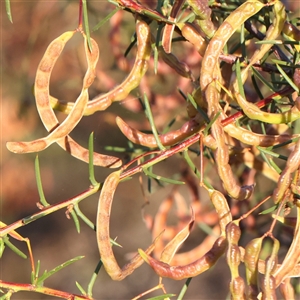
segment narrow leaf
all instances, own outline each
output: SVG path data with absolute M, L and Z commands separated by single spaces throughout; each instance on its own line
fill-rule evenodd
M 276 63 L 276 66 L 279 71 L 284 78 L 293 89 L 299 94 L 299 89 L 291 79 L 280 66 L 280 65 Z
M 77 232 L 78 233 L 80 233 L 80 225 L 79 220 L 75 211 L 74 210 L 73 208 L 70 212 L 70 214 L 72 217 L 73 221 L 74 221 Z
M 44 207 L 50 206 L 50 205 L 46 200 L 43 190 L 41 177 L 40 170 L 39 161 L 38 156 L 36 156 L 35 163 L 35 170 L 37 186 L 40 199 L 40 201 Z
M 10 242 L 8 237 L 6 236 L 2 238 L 6 246 L 8 247 L 14 252 L 21 257 L 25 259 L 28 257 L 20 250 L 14 245 Z
M 7 15 L 10 22 L 13 23 L 12 17 L 10 4 L 10 0 L 5 0 L 6 10 Z
M 174 179 L 163 177 L 155 174 L 150 171 L 148 170 L 150 169 L 144 168 L 143 170 L 146 175 L 151 177 L 157 180 L 165 182 L 172 184 L 177 184 L 181 185 L 186 183 L 185 182 L 176 180 Z
M 150 298 L 145 299 L 147 300 L 163 300 L 169 298 L 174 297 L 177 295 L 175 294 L 165 294 L 157 296 Z
M 81 293 L 82 295 L 86 295 L 86 293 L 82 286 L 76 281 L 75 283 L 77 287 Z
M 160 150 L 165 150 L 165 148 L 162 144 L 159 138 L 157 130 L 155 126 L 153 117 L 150 106 L 149 101 L 146 94 L 144 94 L 144 100 L 145 108 L 145 112 L 150 124 L 151 128 L 152 131 L 155 138 L 155 140 Z
M 92 132 L 89 137 L 89 143 L 88 141 L 89 151 L 89 179 L 92 185 L 95 186 L 99 185 L 100 184 L 96 181 L 94 173 L 93 155 L 94 151 L 94 145 L 93 141 L 94 133 Z
M 90 35 L 89 25 L 88 21 L 88 17 L 87 4 L 86 0 L 82 0 L 83 8 L 84 25 L 84 29 L 87 37 L 87 41 L 89 48 L 89 49 L 91 52 L 93 51 L 92 46 Z
M 97 30 L 109 20 L 116 12 L 120 10 L 120 8 L 117 8 L 115 9 L 104 18 L 96 25 L 93 27 L 92 32 Z
M 67 261 L 51 270 L 47 272 L 46 270 L 42 276 L 38 278 L 37 283 L 38 286 L 43 285 L 43 282 L 48 278 L 62 269 L 75 262 L 85 257 L 83 256 L 78 256 L 74 258 Z

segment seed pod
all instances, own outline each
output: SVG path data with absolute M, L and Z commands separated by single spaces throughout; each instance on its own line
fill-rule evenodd
M 84 115 L 90 115 L 98 111 L 103 111 L 108 107 L 115 101 L 119 101 L 124 99 L 128 96 L 131 91 L 139 85 L 142 78 L 145 74 L 148 68 L 148 62 L 150 57 L 151 49 L 151 34 L 150 29 L 146 22 L 142 21 L 138 19 L 136 23 L 137 45 L 138 49 L 134 65 L 130 73 L 127 77 L 122 83 L 112 90 L 106 94 L 100 95 L 89 101 L 85 109 Z M 54 109 L 59 110 L 67 114 L 69 114 L 74 104 L 75 103 L 69 102 L 65 103 L 51 96 L 51 105 Z
M 277 299 L 275 291 L 276 287 L 276 282 L 274 277 L 273 276 L 274 272 L 276 271 L 278 259 L 277 255 L 280 247 L 280 243 L 277 239 L 273 238 L 273 245 L 271 254 L 268 257 L 265 262 L 265 273 L 262 279 L 262 285 L 261 283 L 262 293 L 262 299 Z
M 297 222 L 295 227 L 293 239 L 289 249 L 282 263 L 278 269 L 277 267 L 277 269 L 273 275 L 276 281 L 276 287 L 278 287 L 285 278 L 291 276 L 289 275 L 293 272 L 299 261 L 300 253 L 300 246 L 299 248 L 300 242 L 300 207 L 296 205 L 297 213 Z
M 113 199 L 115 191 L 119 183 L 120 179 L 120 175 L 121 171 L 117 171 L 110 174 L 106 179 L 103 185 L 100 196 L 98 204 L 97 216 L 96 225 L 96 229 L 97 241 L 101 259 L 106 271 L 113 280 L 121 280 L 129 275 L 137 268 L 143 263 L 143 259 L 137 254 L 134 258 L 121 269 L 118 264 L 115 258 L 110 241 L 109 228 L 111 209 Z M 155 242 L 155 240 L 145 252 L 145 253 L 149 254 L 153 251 Z
M 208 1 L 196 0 L 187 0 L 188 5 L 190 6 L 196 16 L 196 19 L 201 29 L 209 39 L 214 35 L 215 31 L 215 27 L 213 23 L 210 18 L 211 14 L 211 10 L 208 5 Z
M 153 134 L 146 134 L 131 127 L 124 121 L 120 117 L 116 117 L 116 122 L 119 128 L 122 132 L 128 139 L 134 143 L 152 148 L 157 147 L 157 143 Z M 166 133 L 158 136 L 163 146 L 169 146 L 177 143 L 197 132 L 201 128 L 195 121 L 191 120 L 183 125 L 180 129 Z
M 221 231 L 221 234 L 225 236 L 225 230 L 227 225 L 232 221 L 232 217 L 228 203 L 224 195 L 220 192 L 216 190 L 212 190 L 214 191 L 209 191 L 210 195 L 210 198 L 215 208 L 219 218 L 219 223 Z
M 98 46 L 92 38 L 91 41 L 93 48 L 93 52 L 89 52 L 85 35 L 84 37 L 85 53 L 87 58 L 88 68 L 83 81 L 83 87 L 81 93 L 76 102 L 76 107 L 68 118 L 60 125 L 50 105 L 49 90 L 50 77 L 54 66 L 58 58 L 62 52 L 67 41 L 74 35 L 75 31 L 70 31 L 64 33 L 50 43 L 39 65 L 37 70 L 34 89 L 37 108 L 42 121 L 47 130 L 51 132 L 48 137 L 34 141 L 30 143 L 8 143 L 8 148 L 15 152 L 19 153 L 40 151 L 48 147 L 51 143 L 56 142 L 65 150 L 75 157 L 86 162 L 89 162 L 89 151 L 82 147 L 67 135 L 76 125 L 82 116 L 81 112 L 85 107 L 88 97 L 87 90 L 94 80 L 95 74 L 95 68 L 98 60 L 99 54 Z M 118 158 L 94 153 L 93 161 L 95 165 L 117 167 L 121 166 L 121 162 Z
M 157 275 L 161 277 L 167 277 L 176 280 L 181 280 L 185 278 L 195 277 L 196 276 L 211 268 L 216 262 L 219 258 L 224 252 L 227 246 L 227 242 L 225 238 L 221 236 L 216 241 L 211 249 L 204 256 L 190 264 L 183 266 L 169 266 L 171 265 L 156 260 L 150 256 L 140 249 L 139 248 L 139 252 L 142 257 L 154 270 Z
M 283 296 L 285 300 L 292 299 L 290 300 L 295 299 L 295 294 L 294 289 L 290 281 L 290 278 L 286 278 L 280 285 L 280 291 Z
M 242 277 L 238 276 L 239 277 L 234 278 L 230 283 L 231 299 L 235 300 L 239 300 L 246 299 L 245 294 L 245 285 L 244 281 Z
M 277 298 L 275 289 L 276 289 L 275 277 L 271 276 L 269 278 L 263 277 L 261 284 L 262 294 L 261 300 L 276 300 Z
M 279 178 L 277 187 L 274 191 L 273 196 L 274 202 L 277 203 L 281 201 L 282 200 L 292 181 L 291 174 L 293 172 L 299 167 L 300 163 L 300 139 L 299 139 L 296 144 L 294 149 L 290 154 L 287 161 L 286 165 L 284 169 L 281 173 Z
M 258 282 L 258 267 L 259 257 L 261 249 L 263 238 L 257 238 L 250 241 L 245 248 L 245 252 L 244 261 L 246 269 L 246 275 L 248 288 L 247 297 L 250 299 L 257 299 L 258 293 L 259 295 Z
M 186 23 L 178 23 L 176 24 L 181 31 L 182 36 L 194 46 L 195 46 L 197 50 L 201 56 L 204 56 L 207 46 L 207 42 L 206 41 L 200 34 L 193 25 L 194 24 Z
M 218 116 L 218 114 L 221 109 L 219 103 L 220 95 L 216 81 L 221 81 L 221 74 L 219 64 L 219 57 L 225 45 L 229 39 L 236 30 L 241 25 L 249 18 L 259 11 L 263 6 L 265 5 L 258 1 L 246 1 L 227 17 L 226 19 L 218 29 L 209 43 L 202 61 L 202 66 L 200 76 L 200 85 L 208 105 L 208 116 L 211 120 L 215 120 Z M 236 199 L 241 200 L 249 198 L 252 194 L 253 186 L 245 187 L 240 187 L 233 174 L 229 164 L 228 148 L 225 142 L 225 135 L 219 119 L 217 119 L 211 126 L 212 137 L 216 140 L 217 148 L 215 155 L 215 159 L 217 164 L 218 172 L 224 187 L 230 196 Z
M 191 231 L 194 224 L 195 219 L 195 215 L 193 211 L 193 213 L 190 222 L 167 244 L 161 254 L 160 261 L 166 263 L 170 263 L 175 254 L 177 250 L 188 237 Z

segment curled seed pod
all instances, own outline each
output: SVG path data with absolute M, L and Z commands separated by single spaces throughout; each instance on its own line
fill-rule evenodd
M 50 78 L 53 68 L 65 45 L 70 38 L 74 35 L 75 31 L 70 31 L 64 33 L 50 43 L 39 65 L 37 70 L 34 89 L 37 107 L 41 120 L 46 128 L 51 134 L 46 138 L 34 141 L 32 143 L 8 144 L 12 151 L 19 153 L 41 151 L 55 141 L 65 150 L 75 157 L 86 162 L 89 162 L 89 151 L 82 147 L 67 135 L 77 124 L 81 117 L 81 111 L 85 106 L 88 98 L 87 89 L 93 82 L 95 75 L 95 68 L 98 60 L 99 54 L 98 46 L 92 38 L 91 41 L 94 51 L 90 52 L 88 48 L 85 36 L 84 37 L 85 52 L 87 57 L 88 67 L 86 74 L 83 81 L 83 88 L 76 102 L 76 107 L 71 116 L 60 125 L 50 105 L 49 94 L 49 88 Z M 95 165 L 117 167 L 121 166 L 121 162 L 119 158 L 93 153 L 93 160 Z
M 110 277 L 114 280 L 121 280 L 128 276 L 137 268 L 143 263 L 143 259 L 137 254 L 134 258 L 121 269 L 118 264 L 115 258 L 110 241 L 109 228 L 111 209 L 113 199 L 115 191 L 119 183 L 120 179 L 120 175 L 121 171 L 117 171 L 110 174 L 106 179 L 103 185 L 100 196 L 98 204 L 96 227 L 97 242 L 102 262 L 106 270 Z M 154 249 L 155 240 L 146 251 L 149 255 Z
M 216 190 L 212 190 L 214 191 L 210 191 L 209 190 L 210 198 L 215 208 L 219 218 L 219 223 L 221 230 L 221 234 L 225 236 L 225 230 L 227 225 L 232 221 L 232 217 L 228 203 L 224 195 L 220 192 Z
M 100 95 L 89 101 L 84 111 L 84 115 L 90 115 L 98 111 L 103 111 L 108 107 L 115 101 L 119 101 L 124 99 L 128 96 L 131 91 L 139 85 L 142 78 L 146 72 L 148 68 L 148 62 L 150 57 L 151 51 L 151 34 L 150 29 L 146 22 L 142 21 L 138 19 L 136 23 L 137 45 L 138 49 L 134 65 L 130 73 L 127 77 L 122 83 L 112 90 L 106 94 Z M 54 109 L 59 110 L 67 114 L 69 114 L 74 104 L 75 103 L 69 102 L 65 103 L 51 96 L 51 104 Z
M 210 235 L 206 236 L 202 243 L 197 246 L 189 251 L 179 253 L 175 254 L 172 260 L 172 265 L 186 265 L 191 263 L 195 261 L 195 259 L 202 257 L 207 251 L 207 249 L 211 248 L 216 240 L 216 238 L 215 237 L 220 235 L 220 228 L 218 225 L 214 226 Z
M 245 248 L 245 250 L 244 261 L 246 269 L 246 275 L 248 288 L 247 297 L 250 299 L 257 299 L 258 293 L 259 295 L 258 282 L 258 267 L 259 257 L 261 249 L 263 238 L 257 238 L 250 241 Z
M 221 236 L 215 242 L 212 248 L 203 256 L 199 259 L 190 264 L 183 266 L 169 266 L 171 265 L 156 260 L 148 255 L 143 251 L 139 248 L 139 253 L 143 258 L 154 270 L 157 275 L 161 277 L 167 277 L 176 280 L 181 280 L 185 278 L 194 277 L 204 272 L 212 267 L 224 252 L 227 246 L 227 242 L 225 238 Z
M 247 1 L 230 14 L 218 29 L 209 43 L 202 61 L 202 66 L 200 76 L 200 85 L 208 105 L 208 117 L 212 120 L 217 118 L 220 110 L 219 100 L 220 96 L 216 80 L 222 81 L 219 63 L 219 57 L 225 45 L 234 32 L 249 18 L 259 11 L 263 6 L 265 5 L 258 1 Z M 226 146 L 224 132 L 219 117 L 211 126 L 211 132 L 214 139 L 216 140 L 217 148 L 215 155 L 215 159 L 217 164 L 218 172 L 224 187 L 231 197 L 240 200 L 246 199 L 250 197 L 253 190 L 253 186 L 244 187 L 240 187 L 238 183 L 234 177 L 231 169 L 229 163 L 228 147 Z
M 288 141 L 293 138 L 298 137 L 298 135 L 268 135 L 258 134 L 232 124 L 227 124 L 224 128 L 225 132 L 244 143 L 249 145 L 267 147 Z M 116 122 L 119 128 L 126 137 L 133 143 L 156 149 L 157 145 L 154 134 L 147 134 L 131 127 L 119 117 L 117 117 Z M 170 146 L 175 144 L 190 136 L 199 130 L 202 125 L 193 119 L 184 124 L 180 129 L 169 132 L 158 136 L 163 146 Z M 203 139 L 203 144 L 211 149 L 216 149 L 217 147 L 215 140 L 210 134 Z M 189 106 L 188 113 L 190 117 L 195 117 L 196 112 L 194 107 L 191 103 Z
M 227 165 L 218 165 L 218 172 L 221 179 L 223 181 L 223 185 L 228 194 L 237 200 L 244 200 L 249 198 L 252 194 L 254 186 L 253 185 L 249 186 L 239 186 L 237 182 L 229 165 L 230 164 L 225 164 Z
M 255 133 L 246 129 L 237 126 L 233 124 L 229 124 L 224 127 L 224 131 L 230 135 L 232 137 L 240 141 L 245 144 L 255 146 L 268 147 L 273 146 L 280 143 L 284 143 L 290 140 L 299 136 L 299 134 L 293 135 L 284 134 L 278 135 L 268 135 Z
M 229 15 L 218 29 L 208 45 L 207 49 L 203 58 L 200 78 L 201 90 L 205 92 L 206 86 L 214 81 L 214 75 L 219 73 L 218 66 L 218 59 L 225 45 L 234 32 L 249 18 L 258 12 L 265 5 L 258 1 L 247 1 L 241 5 L 234 11 Z M 209 102 L 209 99 L 206 100 Z
M 124 121 L 120 117 L 116 117 L 116 122 L 119 128 L 122 132 L 128 139 L 134 143 L 152 148 L 157 147 L 157 143 L 153 134 L 146 134 L 139 131 L 131 127 Z M 163 146 L 169 146 L 181 141 L 187 137 L 191 136 L 192 134 L 197 132 L 200 128 L 199 124 L 193 120 L 190 120 L 183 125 L 180 129 L 164 134 L 160 135 L 159 138 Z

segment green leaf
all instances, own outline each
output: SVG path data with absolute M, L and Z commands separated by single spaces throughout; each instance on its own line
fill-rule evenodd
M 42 182 L 41 178 L 39 162 L 38 155 L 37 155 L 35 159 L 35 171 L 37 186 L 41 204 L 45 207 L 50 206 L 50 205 L 46 200 L 43 190 Z
M 77 232 L 78 233 L 80 233 L 80 225 L 79 220 L 76 213 L 74 209 L 73 208 L 70 212 L 70 216 L 71 215 L 75 225 Z
M 177 295 L 175 294 L 165 294 L 157 296 L 150 298 L 145 299 L 147 300 L 163 300 L 171 297 L 175 297 Z
M 87 37 L 87 41 L 89 49 L 91 52 L 93 51 L 91 42 L 89 26 L 88 17 L 87 4 L 86 0 L 82 0 L 83 10 L 83 19 L 85 33 Z
M 6 10 L 7 15 L 10 22 L 13 23 L 12 17 L 10 4 L 10 0 L 5 0 Z
M 92 28 L 92 32 L 93 32 L 97 30 L 109 20 L 116 12 L 120 10 L 121 9 L 117 7 L 116 9 L 115 9 L 104 18 L 96 25 Z
M 85 257 L 83 256 L 78 256 L 74 258 L 67 261 L 51 270 L 47 272 L 46 270 L 43 275 L 37 279 L 37 283 L 35 283 L 39 286 L 42 286 L 45 280 L 62 269 L 75 262 Z
M 266 86 L 273 92 L 277 92 L 276 91 L 272 85 L 253 67 L 251 67 L 251 69 L 254 75 Z
M 88 148 L 89 146 L 89 179 L 92 185 L 95 186 L 99 185 L 100 184 L 96 181 L 94 171 L 93 157 L 94 153 L 94 145 L 93 141 L 94 133 L 92 132 L 89 137 Z
M 81 293 L 82 295 L 86 296 L 87 295 L 85 291 L 81 285 L 76 281 L 75 283 L 77 287 Z
M 75 213 L 76 211 L 77 216 L 81 218 L 83 222 L 85 222 L 91 229 L 95 230 L 95 224 L 91 221 L 83 214 L 78 205 L 79 204 L 75 204 L 74 207 Z
M 208 134 L 208 132 L 211 127 L 216 120 L 217 120 L 221 113 L 221 112 L 220 110 L 208 124 L 205 128 L 203 132 L 204 136 L 207 136 Z
M 299 89 L 294 83 L 280 66 L 280 65 L 276 63 L 276 66 L 279 71 L 284 78 L 293 89 L 299 94 Z
M 239 59 L 236 61 L 235 68 L 236 74 L 238 85 L 239 92 L 243 98 L 247 98 L 245 96 L 243 82 L 241 74 L 240 60 Z
M 145 113 L 149 121 L 153 135 L 154 135 L 156 143 L 157 143 L 159 149 L 163 151 L 165 148 L 162 144 L 159 138 L 157 130 L 155 126 L 153 117 L 150 106 L 149 101 L 146 94 L 144 94 L 144 95 Z
M 198 106 L 195 100 L 191 94 L 187 94 L 187 100 L 191 102 L 191 103 L 197 111 L 201 114 L 207 124 L 208 122 L 209 124 L 210 120 L 207 115 L 207 114 L 202 108 Z
M 4 295 L 0 297 L 0 300 L 10 300 L 12 295 L 12 292 L 9 292 Z
M 143 170 L 146 175 L 151 177 L 159 181 L 168 182 L 166 183 L 175 184 L 181 185 L 186 183 L 185 182 L 176 180 L 174 179 L 163 177 L 155 174 L 150 171 L 148 170 L 150 169 L 144 168 L 143 169 Z
M 257 147 L 257 148 L 259 151 L 264 152 L 264 153 L 276 158 L 281 159 L 285 161 L 287 161 L 288 158 L 285 156 L 274 152 L 266 148 L 265 148 L 258 146 Z
M 3 240 L 6 246 L 8 247 L 14 252 L 21 257 L 25 259 L 27 258 L 26 254 L 25 254 L 9 241 L 9 238 L 6 236 L 1 238 L 3 239 Z
M 0 258 L 2 258 L 3 253 L 5 249 L 5 244 L 3 238 L 1 238 L 0 241 Z
M 262 215 L 271 213 L 275 211 L 276 210 L 277 210 L 279 204 L 275 205 L 259 213 L 260 214 Z

